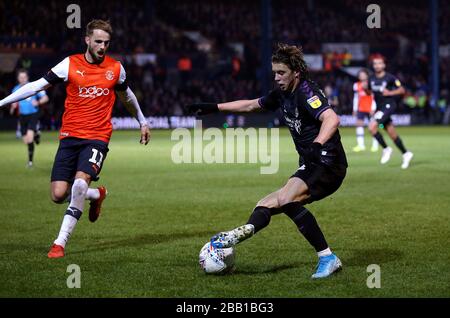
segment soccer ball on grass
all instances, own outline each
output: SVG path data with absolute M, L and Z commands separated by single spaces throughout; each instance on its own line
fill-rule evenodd
M 234 270 L 235 252 L 233 247 L 227 248 L 217 248 L 212 245 L 211 242 L 207 242 L 202 248 L 199 254 L 199 263 L 204 272 L 208 274 L 224 274 L 232 272 Z

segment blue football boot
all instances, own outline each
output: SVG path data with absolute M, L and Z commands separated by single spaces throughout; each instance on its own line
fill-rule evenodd
M 342 264 L 340 260 L 335 254 L 331 254 L 331 255 L 319 257 L 319 261 L 316 269 L 316 273 L 313 274 L 312 277 L 314 279 L 327 277 L 336 272 L 340 271 L 342 268 Z

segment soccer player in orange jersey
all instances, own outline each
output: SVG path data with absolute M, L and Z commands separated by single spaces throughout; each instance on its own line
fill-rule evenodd
M 111 40 L 112 28 L 108 21 L 94 20 L 87 25 L 85 40 L 88 48 L 84 54 L 71 55 L 50 70 L 45 76 L 38 80 L 25 85 L 4 99 L 0 101 L 0 107 L 22 100 L 57 83 L 65 82 L 67 95 L 60 133 L 60 144 L 56 154 L 51 177 L 51 199 L 57 203 L 64 203 L 68 198 L 70 202 L 63 219 L 60 231 L 48 254 L 48 258 L 59 258 L 65 256 L 65 247 L 68 240 L 82 214 L 85 200 L 90 200 L 89 220 L 95 223 L 100 213 L 102 203 L 107 193 L 106 187 L 89 188 L 90 183 L 97 180 L 108 151 L 108 145 L 112 132 L 112 125 L 111 121 L 112 109 L 117 95 L 133 116 L 139 121 L 141 129 L 140 143 L 145 145 L 149 142 L 150 134 L 148 125 L 135 96 L 127 84 L 126 73 L 120 62 L 106 55 Z
M 358 82 L 354 83 L 353 88 L 354 93 L 353 106 L 353 116 L 356 116 L 356 127 L 357 145 L 353 149 L 354 153 L 355 152 L 365 151 L 364 132 L 364 121 L 366 118 L 368 119 L 372 116 L 376 109 L 375 101 L 373 95 L 369 92 L 368 87 L 369 72 L 365 69 L 361 69 L 358 73 Z M 377 140 L 373 137 L 371 151 L 375 153 L 378 149 L 378 144 Z

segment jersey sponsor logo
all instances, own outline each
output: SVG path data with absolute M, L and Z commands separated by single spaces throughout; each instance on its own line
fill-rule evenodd
M 77 70 L 76 73 L 81 75 L 83 78 L 84 76 L 85 71 L 81 71 Z
M 79 97 L 88 98 L 92 98 L 109 95 L 110 92 L 108 88 L 102 88 L 94 86 L 88 87 L 80 87 L 79 85 Z
M 299 135 L 301 132 L 301 128 L 302 124 L 300 119 L 296 118 L 295 119 L 291 119 L 286 113 L 284 116 L 287 125 L 291 130 L 294 129 Z
M 106 79 L 111 81 L 112 80 L 114 79 L 114 75 L 113 71 L 109 70 L 105 73 L 105 75 Z
M 308 104 L 314 109 L 315 109 L 319 108 L 322 104 L 318 96 L 316 95 L 314 95 L 314 96 L 308 99 L 307 100 Z

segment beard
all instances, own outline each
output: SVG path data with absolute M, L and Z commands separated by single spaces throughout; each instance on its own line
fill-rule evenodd
M 88 51 L 91 56 L 95 62 L 96 63 L 101 63 L 104 59 L 105 55 L 104 53 L 102 57 L 98 56 L 92 48 L 92 47 L 89 46 L 88 49 Z

